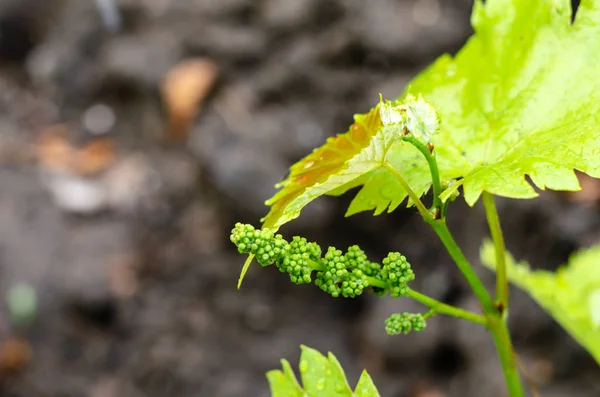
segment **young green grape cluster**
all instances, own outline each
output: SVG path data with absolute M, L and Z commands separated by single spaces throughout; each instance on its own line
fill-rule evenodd
M 280 255 L 275 262 L 278 269 L 282 272 L 288 273 L 291 281 L 298 285 L 311 282 L 311 274 L 313 270 L 309 261 L 318 261 L 321 255 L 321 250 L 317 243 L 309 243 L 304 237 L 295 236 L 289 245 L 289 249 L 284 255 Z
M 369 261 L 365 253 L 357 246 L 352 246 L 345 252 L 330 246 L 323 256 L 318 244 L 308 241 L 302 237 L 294 236 L 291 242 L 287 242 L 282 236 L 268 229 L 256 229 L 252 225 L 237 223 L 231 233 L 231 241 L 237 246 L 239 253 L 252 254 L 263 267 L 274 263 L 281 272 L 288 273 L 291 281 L 297 284 L 311 283 L 312 279 L 312 273 L 316 272 L 314 282 L 321 289 L 334 297 L 342 296 L 348 298 L 352 298 L 362 294 L 364 289 L 370 287 L 377 293 L 382 294 L 388 292 L 394 297 L 404 296 L 409 290 L 407 283 L 414 279 L 414 274 L 405 257 L 398 253 L 390 253 L 383 261 L 383 266 L 377 263 Z
M 239 252 L 245 254 L 253 254 L 261 266 L 267 266 L 273 264 L 278 258 L 287 256 L 290 246 L 286 240 L 279 234 L 275 235 L 271 229 L 256 229 L 251 225 L 237 222 L 231 233 L 230 239 L 237 247 Z
M 396 252 L 391 252 L 383 261 L 383 266 L 381 274 L 383 280 L 388 284 L 390 291 L 392 297 L 398 297 L 406 295 L 409 289 L 408 284 L 409 282 L 414 280 L 415 276 L 409 263 L 407 262 L 406 257 Z
M 385 326 L 386 332 L 390 335 L 406 334 L 412 331 L 420 332 L 426 327 L 425 317 L 421 314 L 417 313 L 395 313 L 385 320 Z
M 366 260 L 366 256 L 362 250 L 356 246 L 353 246 L 344 254 L 339 250 L 334 247 L 329 247 L 327 252 L 320 262 L 322 266 L 323 270 L 317 272 L 315 283 L 317 286 L 334 297 L 342 296 L 348 298 L 353 298 L 361 294 L 365 288 L 369 286 L 368 280 L 365 271 L 369 271 L 372 264 Z

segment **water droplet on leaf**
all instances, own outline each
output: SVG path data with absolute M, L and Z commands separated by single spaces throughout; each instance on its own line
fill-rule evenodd
M 589 299 L 590 315 L 592 322 L 596 327 L 596 328 L 600 328 L 600 288 L 590 295 Z
M 300 372 L 306 372 L 308 369 L 309 364 L 308 363 L 306 360 L 301 360 L 299 364 L 299 368 Z
M 392 199 L 393 197 L 394 189 L 390 186 L 388 186 L 383 189 L 382 190 L 382 196 L 387 199 Z
M 324 390 L 325 386 L 325 379 L 321 379 L 317 381 L 316 386 L 317 390 Z

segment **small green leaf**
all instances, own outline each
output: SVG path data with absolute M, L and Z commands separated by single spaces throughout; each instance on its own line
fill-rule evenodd
M 363 371 L 357 385 L 355 392 L 355 397 L 379 397 L 379 394 L 371 378 L 367 372 L 364 369 Z
M 301 346 L 302 351 L 300 361 L 299 368 L 304 388 L 304 392 L 298 383 L 289 364 L 286 360 L 282 360 L 283 370 L 268 371 L 267 376 L 273 397 L 380 397 L 368 374 L 364 371 L 354 393 L 348 384 L 344 371 L 335 356 L 330 353 L 327 358 L 316 350 L 305 346 Z
M 266 376 L 270 385 L 271 393 L 273 397 L 303 397 L 304 395 L 303 391 L 297 381 L 289 364 L 286 360 L 282 360 L 283 371 L 281 370 L 274 370 L 267 372 Z
M 335 357 L 330 352 L 328 358 L 324 356 L 316 350 L 302 345 L 302 352 L 300 360 L 300 368 L 303 385 L 308 396 L 313 397 L 327 396 L 336 397 L 352 397 L 352 391 L 347 383 L 343 369 Z
M 600 363 L 600 246 L 595 246 L 572 255 L 567 265 L 560 268 L 555 272 L 540 270 L 531 270 L 526 262 L 516 263 L 513 257 L 507 252 L 506 256 L 507 274 L 511 282 L 524 290 L 562 326 L 579 343 Z M 485 241 L 481 248 L 481 260 L 485 266 L 494 269 L 495 257 L 493 242 Z
M 390 213 L 407 198 L 407 193 L 394 175 L 383 167 L 386 162 L 400 170 L 416 194 L 421 195 L 427 191 L 431 183 L 428 166 L 421 153 L 410 144 L 400 140 L 406 125 L 415 129 L 415 135 L 427 140 L 433 133 L 432 128 L 438 128 L 434 110 L 421 98 L 410 98 L 402 103 L 382 102 L 366 114 L 355 115 L 355 122 L 346 133 L 328 139 L 324 145 L 291 167 L 290 177 L 276 186 L 283 188 L 266 203 L 273 207 L 263 221 L 265 227 L 276 229 L 282 225 L 297 217 L 304 206 L 322 195 L 340 195 L 357 186 L 364 186 L 350 206 L 347 215 L 374 208 L 377 215 L 388 209 Z M 382 114 L 386 122 L 382 121 Z
M 254 254 L 249 254 L 241 270 L 237 285 L 237 289 L 240 289 L 244 278 L 254 258 Z
M 278 370 L 268 371 L 267 376 L 273 397 L 304 397 L 304 393 L 296 378 L 288 361 L 284 359 L 282 363 L 283 370 Z

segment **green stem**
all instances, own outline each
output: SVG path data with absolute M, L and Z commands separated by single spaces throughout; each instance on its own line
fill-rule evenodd
M 405 190 L 410 198 L 413 202 L 417 208 L 422 217 L 427 221 L 428 220 L 433 219 L 432 215 L 427 209 L 416 193 L 412 189 L 404 177 L 393 165 L 386 161 L 382 164 L 384 168 L 388 169 L 396 178 Z
M 475 313 L 446 304 L 428 296 L 413 290 L 409 289 L 407 296 L 427 306 L 435 312 L 458 318 L 460 318 L 485 326 L 487 325 L 487 321 L 485 317 Z M 365 277 L 371 287 L 375 287 L 383 289 L 388 289 L 389 287 L 386 282 L 374 277 Z M 312 260 L 308 262 L 310 267 L 314 270 L 318 271 L 322 271 L 323 269 L 322 265 Z
M 458 246 L 447 227 L 445 220 L 437 220 L 430 223 L 444 245 L 448 252 L 467 281 L 469 285 L 481 303 L 486 314 L 497 313 L 496 308 L 494 303 L 487 290 Z
M 307 262 L 308 266 L 312 269 L 316 271 L 323 271 L 325 270 L 324 266 L 320 263 L 309 259 Z
M 445 222 L 444 214 L 436 212 L 448 209 L 442 207 L 440 201 L 441 186 L 436 159 L 425 145 L 411 136 L 405 136 L 404 140 L 414 145 L 425 157 L 429 164 L 434 194 L 434 216 L 429 212 L 425 213 L 417 204 L 418 209 L 426 223 L 431 225 L 479 300 L 483 308 L 487 326 L 493 337 L 503 370 L 510 397 L 524 397 L 524 392 L 516 365 L 514 354 L 504 316 L 500 313 L 485 287 L 456 243 Z M 385 163 L 386 168 L 392 172 L 403 186 L 408 185 L 402 175 L 391 164 Z M 409 186 L 405 186 L 406 191 L 415 195 Z M 436 219 L 436 213 L 442 214 L 441 219 Z M 493 212 L 497 218 L 497 213 L 494 205 Z M 503 291 L 500 296 L 506 296 Z M 504 249 L 501 254 L 504 258 Z M 498 230 L 500 229 L 498 220 Z
M 429 307 L 433 312 L 467 320 L 487 327 L 487 321 L 485 317 L 481 315 L 450 305 L 446 304 L 428 296 L 413 290 L 409 289 L 406 296 L 415 300 Z M 383 281 L 373 277 L 367 277 L 368 285 L 383 289 L 387 289 L 390 287 Z
M 451 256 L 464 276 L 481 303 L 483 307 L 489 330 L 493 337 L 505 377 L 506 382 L 510 397 L 523 397 L 524 393 L 519 374 L 517 370 L 513 351 L 509 333 L 503 317 L 498 311 L 494 302 L 451 235 L 444 220 L 431 221 L 431 224 Z
M 409 289 L 407 296 L 427 306 L 436 313 L 439 313 L 454 317 L 464 319 L 487 327 L 487 321 L 485 317 L 475 313 L 453 306 L 444 303 L 416 291 Z
M 367 276 L 366 279 L 369 285 L 369 286 L 378 288 L 383 289 L 387 289 L 390 287 L 384 281 L 374 277 L 371 277 Z
M 442 205 L 440 197 L 442 190 L 437 161 L 433 152 L 423 143 L 418 139 L 412 135 L 402 137 L 402 140 L 411 144 L 423 154 L 429 166 L 432 179 L 433 197 L 433 206 L 441 215 Z
M 493 196 L 487 192 L 483 192 L 483 201 L 489 226 L 495 249 L 496 269 L 496 297 L 497 303 L 501 304 L 503 308 L 507 308 L 509 296 L 506 270 L 505 251 L 505 244 L 497 210 L 496 207 Z
M 525 393 L 522 385 L 520 376 L 517 367 L 509 332 L 503 317 L 496 316 L 495 321 L 491 323 L 489 327 L 496 346 L 497 351 L 504 374 L 507 387 L 510 397 L 524 397 Z

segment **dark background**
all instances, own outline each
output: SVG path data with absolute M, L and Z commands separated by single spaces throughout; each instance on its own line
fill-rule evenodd
M 503 379 L 490 336 L 476 326 L 450 318 L 432 318 L 426 331 L 416 335 L 387 337 L 383 321 L 390 313 L 423 309 L 412 301 L 363 296 L 354 300 L 333 299 L 313 286 L 294 286 L 274 268 L 252 267 L 240 292 L 235 287 L 244 258 L 236 254 L 228 240 L 230 227 L 238 220 L 257 224 L 268 209 L 262 203 L 275 192 L 273 185 L 285 176 L 288 166 L 324 142 L 326 137 L 347 130 L 355 113 L 368 111 L 380 94 L 395 98 L 412 77 L 443 52 L 456 52 L 469 36 L 470 0 L 0 0 L 0 293 L 4 296 L 20 282 L 34 287 L 38 298 L 37 316 L 31 326 L 18 325 L 5 304 L 0 307 L 0 397 L 102 397 L 269 396 L 264 371 L 278 367 L 280 357 L 297 363 L 300 343 L 336 354 L 354 384 L 361 369 L 367 367 L 384 397 L 504 397 Z M 435 237 L 412 210 L 401 209 L 390 215 L 342 217 L 351 196 L 318 200 L 282 231 L 341 247 L 359 244 L 375 259 L 394 249 L 406 254 L 416 271 L 415 289 L 450 303 L 477 310 L 477 303 Z M 498 202 L 509 249 L 537 267 L 556 268 L 574 250 L 600 241 L 599 186 L 584 178 L 584 194 L 544 193 L 539 200 Z M 544 397 L 600 397 L 599 365 L 524 294 L 514 291 L 510 323 L 519 357 Z M 160 89 L 165 74 L 181 61 L 199 57 L 213 61 L 219 75 L 188 130 L 169 129 L 170 113 Z M 450 210 L 450 226 L 468 256 L 477 262 L 479 243 L 488 230 L 480 207 L 470 211 L 459 200 Z M 101 4 L 118 7 L 117 20 L 99 11 Z M 492 288 L 493 274 L 477 269 Z

